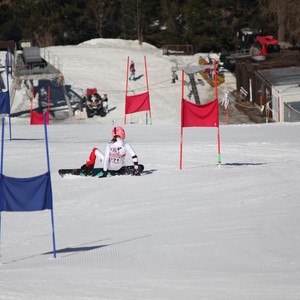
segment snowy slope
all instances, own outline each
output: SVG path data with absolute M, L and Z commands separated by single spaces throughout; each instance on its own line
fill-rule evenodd
M 163 56 L 161 50 L 145 43 L 140 46 L 137 41 L 131 41 L 104 39 L 96 39 L 74 46 L 60 46 L 47 48 L 47 52 L 56 57 L 60 60 L 66 84 L 70 85 L 81 96 L 86 89 L 96 87 L 101 95 L 107 92 L 109 100 L 109 108 L 113 110 L 106 118 L 94 118 L 90 120 L 80 120 L 79 124 L 92 123 L 106 124 L 123 123 L 124 115 L 124 103 L 126 87 L 126 73 L 128 57 L 135 62 L 137 81 L 128 81 L 128 87 L 129 95 L 142 93 L 147 90 L 147 77 L 149 86 L 151 109 L 154 123 L 177 124 L 180 119 L 181 83 L 181 71 L 177 72 L 179 80 L 172 84 L 172 67 L 198 66 L 199 55 L 207 58 L 207 54 L 196 54 L 192 56 Z M 198 87 L 201 103 L 209 102 L 215 98 L 215 90 L 207 84 Z M 24 99 L 25 92 L 22 88 L 18 93 L 11 112 L 20 111 L 20 107 L 24 110 L 24 103 L 27 103 L 27 109 L 31 108 L 29 101 Z M 235 78 L 228 72 L 226 76 L 226 81 L 219 89 L 220 101 L 227 89 L 235 89 Z M 128 116 L 128 122 L 145 124 L 145 112 Z M 74 123 L 75 116 L 60 122 L 67 123 Z M 190 87 L 186 84 L 185 89 L 187 97 Z M 86 114 L 82 113 L 81 119 L 86 118 Z M 221 122 L 225 122 L 225 118 L 221 115 Z M 195 79 L 203 78 L 198 74 Z M 145 68 L 145 59 L 147 66 L 147 74 Z M 189 82 L 187 75 L 184 81 Z M 19 119 L 14 122 L 25 122 Z M 247 118 L 244 122 L 249 122 Z
M 172 85 L 169 80 L 172 57 L 167 58 L 151 47 L 144 49 L 131 44 L 124 46 L 117 41 L 108 41 L 108 46 L 102 39 L 101 46 L 92 41 L 76 46 L 52 47 L 52 51 L 62 57 L 66 80 L 83 88 L 94 86 L 109 92 L 111 103 L 118 107 L 105 118 L 82 120 L 73 119 L 48 125 L 56 236 L 57 258 L 53 259 L 50 215 L 49 211 L 30 213 L 2 213 L 0 283 L 0 299 L 119 299 L 126 300 L 155 299 L 190 300 L 207 299 L 211 300 L 300 299 L 299 223 L 300 219 L 299 188 L 300 144 L 299 123 L 281 124 L 268 124 L 220 125 L 222 165 L 217 167 L 217 133 L 215 128 L 184 128 L 183 169 L 179 171 L 179 124 L 180 84 Z M 60 167 L 77 167 L 84 163 L 92 147 L 96 146 L 103 149 L 110 136 L 112 122 L 122 125 L 126 64 L 127 55 L 135 58 L 137 70 L 142 69 L 137 63 L 147 56 L 150 85 L 166 80 L 165 87 L 158 85 L 151 93 L 153 109 L 153 125 L 144 125 L 144 116 L 132 116 L 134 123 L 125 126 L 127 138 L 150 174 L 139 177 L 84 178 L 68 176 L 62 179 L 56 172 Z M 4 173 L 9 176 L 26 177 L 40 174 L 47 169 L 42 126 L 27 126 L 26 121 L 15 118 L 12 129 L 14 139 L 10 143 L 6 126 Z M 203 91 L 203 97 L 210 98 L 210 94 Z M 189 61 L 191 57 L 180 58 Z M 115 62 L 111 67 L 109 61 Z

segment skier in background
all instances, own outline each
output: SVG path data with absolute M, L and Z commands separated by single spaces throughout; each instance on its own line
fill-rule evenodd
M 108 111 L 108 95 L 106 94 L 104 94 L 102 98 L 102 103 L 103 109 L 107 115 Z
M 129 80 L 135 80 L 135 66 L 133 61 L 131 61 L 130 68 L 130 73 Z
M 125 130 L 121 127 L 117 126 L 112 129 L 112 140 L 107 143 L 106 149 L 104 154 L 97 148 L 93 148 L 91 152 L 88 160 L 81 168 L 81 172 L 86 175 L 92 175 L 96 159 L 103 163 L 103 175 L 99 177 L 107 177 L 110 170 L 114 173 L 122 175 L 125 171 L 124 167 L 125 165 L 125 161 L 126 153 L 129 153 L 131 155 L 134 166 L 134 170 L 132 175 L 139 176 L 140 174 L 138 167 L 138 158 L 136 154 L 131 145 L 124 141 L 125 137 Z

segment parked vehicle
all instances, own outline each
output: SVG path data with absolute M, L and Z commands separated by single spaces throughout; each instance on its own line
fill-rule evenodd
M 255 29 L 248 28 L 244 28 L 239 31 L 237 35 L 239 42 L 237 46 L 237 50 L 232 52 L 224 51 L 221 52 L 220 59 L 224 64 L 224 68 L 234 73 L 235 67 L 235 59 L 238 57 L 248 56 L 252 56 L 249 50 L 255 47 L 257 49 L 256 56 L 261 56 L 261 58 L 257 58 L 256 60 L 263 60 L 262 57 L 263 56 L 269 53 L 280 52 L 280 47 L 277 40 L 271 35 L 264 35 L 262 32 Z
M 105 108 L 103 106 L 103 100 L 99 94 L 96 88 L 89 88 L 86 90 L 86 94 L 84 98 L 85 99 L 83 99 L 86 105 L 86 110 L 87 116 L 88 118 L 92 118 L 95 114 L 96 115 L 103 117 L 106 116 L 107 113 Z

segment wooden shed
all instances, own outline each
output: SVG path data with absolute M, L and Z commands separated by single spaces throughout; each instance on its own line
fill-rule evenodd
M 267 69 L 256 71 L 255 75 L 255 79 L 260 85 L 260 90 L 258 90 L 258 93 L 264 94 L 265 99 L 270 100 L 267 102 L 271 110 L 272 114 L 271 114 L 274 121 L 281 122 L 283 121 L 288 122 L 300 121 L 300 112 L 299 108 L 300 102 L 300 67 L 288 67 L 284 68 Z
M 271 115 L 275 121 L 283 121 L 284 119 L 283 102 L 281 108 L 282 108 L 281 113 L 278 109 L 280 103 L 274 101 L 274 97 L 279 97 L 278 91 L 283 90 L 289 87 L 295 86 L 300 84 L 300 52 L 296 51 L 284 51 L 286 52 L 274 53 L 266 55 L 266 59 L 262 61 L 253 60 L 250 56 L 246 57 L 238 57 L 236 60 L 236 67 L 235 71 L 236 77 L 236 85 L 237 91 L 243 91 L 244 101 L 250 101 L 260 106 L 270 105 L 272 114 Z M 274 116 L 274 110 L 276 110 L 276 116 Z M 295 101 L 297 97 L 296 95 L 293 101 Z

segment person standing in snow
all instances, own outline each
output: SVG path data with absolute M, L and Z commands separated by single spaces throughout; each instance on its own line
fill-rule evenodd
M 104 94 L 102 98 L 102 103 L 103 109 L 107 115 L 108 111 L 108 98 L 107 94 Z
M 135 66 L 133 61 L 131 61 L 130 68 L 130 73 L 129 80 L 135 80 Z
M 103 175 L 99 177 L 107 177 L 110 170 L 120 175 L 124 173 L 125 158 L 127 153 L 131 155 L 134 166 L 133 176 L 137 176 L 141 175 L 138 169 L 138 158 L 136 154 L 131 145 L 124 141 L 125 137 L 125 130 L 121 127 L 117 126 L 112 129 L 112 140 L 107 143 L 106 149 L 104 154 L 97 148 L 93 148 L 89 156 L 88 160 L 81 168 L 81 172 L 87 175 L 92 175 L 95 163 L 97 159 L 103 163 Z

